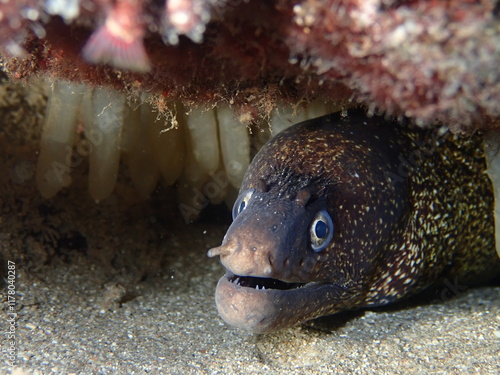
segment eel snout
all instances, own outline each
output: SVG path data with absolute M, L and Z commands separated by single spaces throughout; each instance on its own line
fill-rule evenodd
M 273 278 L 272 268 L 267 259 L 263 260 L 242 256 L 245 252 L 253 253 L 252 249 L 242 249 L 224 244 L 207 252 L 210 257 L 220 255 L 223 264 L 227 270 L 226 274 L 220 278 L 216 288 L 215 296 L 218 312 L 225 322 L 233 326 L 247 330 L 254 333 L 267 333 L 281 329 L 311 317 L 311 312 L 315 310 L 314 303 L 307 306 L 299 306 L 307 300 L 306 296 L 322 287 L 322 283 L 314 282 L 310 283 L 292 282 L 285 281 L 278 278 Z
M 267 251 L 263 250 L 263 243 L 253 243 L 251 247 L 249 248 L 236 241 L 226 241 L 220 246 L 209 250 L 208 255 L 210 257 L 214 257 L 220 255 L 221 262 L 226 268 L 235 274 L 248 276 L 271 277 L 273 271 L 272 266 L 272 261 Z
M 254 248 L 242 247 L 241 243 L 224 241 L 221 246 L 209 250 L 208 256 L 213 257 L 220 255 L 222 264 L 226 267 L 227 273 L 220 278 L 216 290 L 216 305 L 220 315 L 228 324 L 257 333 L 262 333 L 272 331 L 277 319 L 280 310 L 278 294 L 282 291 L 298 288 L 305 284 L 299 283 L 290 283 L 271 277 L 273 273 L 270 260 L 266 251 L 258 251 Z

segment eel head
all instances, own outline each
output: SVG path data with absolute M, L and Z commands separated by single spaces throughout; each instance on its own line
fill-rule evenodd
M 227 268 L 226 274 L 219 280 L 216 291 L 216 304 L 219 312 L 225 321 L 234 326 L 258 333 L 274 331 L 314 317 L 325 307 L 325 297 L 341 294 L 345 286 L 327 281 L 332 278 L 331 270 L 321 266 L 327 256 L 326 248 L 331 244 L 334 234 L 334 223 L 330 213 L 326 210 L 324 201 L 318 200 L 307 205 L 310 196 L 306 189 L 297 194 L 276 200 L 272 198 L 272 193 L 249 189 L 241 194 L 233 209 L 234 220 L 220 246 L 209 251 L 209 257 L 220 255 L 222 264 Z
M 374 271 L 380 258 L 378 254 L 387 244 L 394 223 L 398 222 L 402 210 L 404 198 L 398 196 L 384 175 L 385 170 L 380 168 L 392 165 L 386 154 L 376 150 L 387 149 L 386 144 L 369 133 L 361 120 L 345 124 L 337 117 L 324 117 L 297 125 L 279 134 L 260 151 L 248 169 L 233 209 L 233 221 L 220 246 L 209 250 L 209 257 L 219 256 L 228 272 L 219 280 L 216 290 L 216 304 L 221 317 L 231 325 L 258 333 L 276 331 L 317 317 L 361 306 L 364 301 Z M 351 123 L 360 124 L 356 130 Z

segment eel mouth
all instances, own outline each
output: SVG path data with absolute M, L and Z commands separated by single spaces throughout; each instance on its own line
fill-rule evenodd
M 278 290 L 282 291 L 286 290 L 295 289 L 303 287 L 307 285 L 307 283 L 290 283 L 277 279 L 260 277 L 246 276 L 242 276 L 234 274 L 228 271 L 224 276 L 228 281 L 232 283 L 236 286 L 247 288 L 251 288 L 257 290 Z
M 225 322 L 235 327 L 244 329 L 253 333 L 268 333 L 282 329 L 316 317 L 320 301 L 319 295 L 325 295 L 323 287 L 328 283 L 319 282 L 299 283 L 291 283 L 276 279 L 263 277 L 243 276 L 228 272 L 220 278 L 215 291 L 215 299 L 218 312 Z

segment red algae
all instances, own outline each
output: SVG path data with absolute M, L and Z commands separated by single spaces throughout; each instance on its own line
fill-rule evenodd
M 137 0 L 119 0 L 116 4 L 109 12 L 103 25 L 94 32 L 81 52 L 86 60 L 91 63 L 108 63 L 117 68 L 139 72 L 146 72 L 150 70 L 149 60 L 143 45 L 143 38 L 145 31 L 145 26 L 141 23 L 142 9 L 142 4 Z
M 190 103 L 211 105 L 227 102 L 254 112 L 268 114 L 277 102 L 307 102 L 317 98 L 332 101 L 361 103 L 371 111 L 382 111 L 391 115 L 409 117 L 422 126 L 442 121 L 455 131 L 500 123 L 500 73 L 497 63 L 500 57 L 499 21 L 493 0 L 472 1 L 452 0 L 438 2 L 377 0 L 307 0 L 303 1 L 179 0 L 158 1 L 148 0 L 71 0 L 62 8 L 57 0 L 4 2 L 0 4 L 1 23 L 0 38 L 5 71 L 15 79 L 42 74 L 94 85 L 106 85 L 136 95 L 145 91 Z

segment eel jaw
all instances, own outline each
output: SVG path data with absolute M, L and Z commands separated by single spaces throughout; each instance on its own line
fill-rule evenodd
M 320 291 L 326 298 L 326 291 L 321 289 L 329 284 L 315 282 L 309 283 L 288 283 L 275 279 L 257 277 L 239 276 L 228 271 L 218 282 L 215 293 L 216 305 L 219 313 L 225 322 L 233 326 L 247 330 L 254 333 L 267 333 L 295 325 L 323 314 L 320 307 L 324 304 L 321 298 L 311 298 Z

